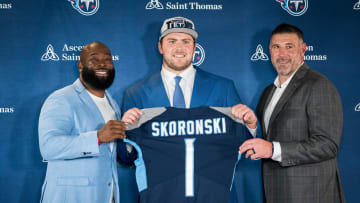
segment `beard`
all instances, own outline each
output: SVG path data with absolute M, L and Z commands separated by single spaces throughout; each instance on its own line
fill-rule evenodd
M 115 70 L 113 69 L 102 69 L 107 71 L 107 76 L 103 77 L 101 76 L 97 76 L 94 70 L 95 69 L 89 68 L 90 67 L 84 65 L 83 68 L 83 70 L 81 74 L 84 81 L 85 82 L 93 88 L 97 90 L 105 90 L 111 86 L 113 82 L 115 75 Z
M 164 63 L 170 68 L 176 71 L 182 71 L 186 69 L 192 62 L 193 61 L 186 62 L 184 65 L 180 66 L 175 65 L 175 64 L 170 61 L 164 60 Z
M 181 63 L 175 64 L 177 63 L 176 59 L 174 59 L 169 55 L 163 54 L 163 63 L 164 63 L 171 69 L 177 71 L 182 71 L 189 67 L 192 63 L 192 58 L 187 58 L 183 59 L 183 63 Z

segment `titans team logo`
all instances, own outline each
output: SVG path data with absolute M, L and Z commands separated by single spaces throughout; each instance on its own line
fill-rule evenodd
M 87 16 L 93 15 L 94 14 L 98 11 L 99 7 L 99 1 L 101 0 L 68 0 L 72 5 L 73 8 L 77 10 L 80 14 Z
M 146 9 L 155 9 L 153 8 L 158 9 L 164 9 L 163 5 L 162 4 L 162 3 L 157 0 L 150 0 L 150 2 L 148 2 L 145 8 Z
M 196 42 L 196 47 L 193 58 L 193 65 L 198 66 L 200 66 L 203 62 L 205 58 L 205 52 L 202 46 L 197 43 Z
M 282 8 L 287 11 L 290 15 L 296 16 L 300 16 L 304 14 L 307 10 L 308 6 L 308 0 L 275 0 L 280 3 Z
M 360 111 L 360 103 L 355 106 L 355 111 Z

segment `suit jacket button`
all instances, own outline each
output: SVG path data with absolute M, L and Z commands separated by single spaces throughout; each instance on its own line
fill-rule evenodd
M 111 186 L 111 182 L 109 182 L 106 184 L 110 187 Z

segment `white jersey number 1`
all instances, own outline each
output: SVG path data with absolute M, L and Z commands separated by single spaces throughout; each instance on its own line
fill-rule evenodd
M 185 146 L 185 196 L 188 197 L 193 197 L 194 195 L 194 143 L 196 139 L 197 138 L 186 138 L 185 140 L 184 138 Z

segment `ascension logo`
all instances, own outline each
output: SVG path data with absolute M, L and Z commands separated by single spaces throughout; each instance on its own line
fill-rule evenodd
M 256 60 L 268 61 L 269 59 L 269 57 L 264 53 L 263 48 L 260 44 L 259 44 L 256 49 L 256 51 L 251 57 L 251 61 L 258 61 Z
M 223 9 L 223 5 L 221 4 L 204 4 L 196 2 L 180 2 L 182 3 L 176 2 L 167 2 L 163 5 L 159 0 L 151 0 L 146 4 L 145 9 L 149 10 L 153 9 L 157 9 L 162 10 L 162 9 L 173 10 L 221 10 Z
M 360 10 L 360 0 L 356 3 L 355 4 L 353 8 L 355 10 Z
M 49 61 L 47 60 L 59 61 L 59 57 L 58 56 L 54 51 L 54 49 L 52 45 L 50 43 L 47 48 L 45 53 L 42 55 L 41 60 L 42 61 Z
M 320 52 L 320 55 L 318 51 L 313 51 L 315 50 L 315 46 L 313 45 L 307 44 L 306 49 L 305 55 L 304 56 L 304 60 L 307 61 L 324 61 L 324 62 L 328 60 L 328 57 L 326 53 L 325 54 Z
M 356 105 L 355 110 L 356 111 L 360 111 L 360 103 Z
M 73 5 L 71 6 L 81 14 L 87 16 L 93 15 L 94 14 L 98 11 L 99 7 L 99 1 L 101 0 L 67 0 Z
M 157 0 L 150 0 L 152 1 L 148 2 L 145 8 L 146 9 L 155 9 L 153 8 L 160 9 L 164 9 L 163 5 L 162 4 L 162 3 Z
M 61 55 L 58 55 L 55 51 L 54 47 L 50 44 L 49 44 L 46 49 L 45 53 L 42 55 L 41 60 L 42 61 L 79 61 L 80 59 L 80 53 L 82 49 L 85 46 L 81 45 L 72 45 L 64 44 Z M 113 62 L 114 61 L 118 61 L 119 59 L 119 55 L 112 55 Z
M 286 11 L 291 15 L 296 16 L 300 16 L 304 14 L 307 10 L 308 6 L 308 0 L 275 0 L 280 3 L 282 8 Z
M 200 66 L 203 62 L 205 58 L 205 52 L 202 46 L 197 43 L 196 42 L 196 47 L 195 52 L 193 58 L 193 65 L 198 66 Z

